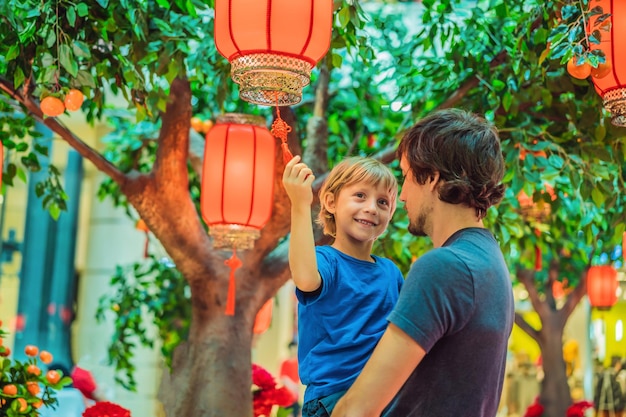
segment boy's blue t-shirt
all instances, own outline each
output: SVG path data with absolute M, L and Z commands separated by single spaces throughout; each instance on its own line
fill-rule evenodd
M 299 349 L 298 354 L 300 380 L 306 386 L 304 402 L 321 398 L 339 391 L 348 389 L 361 371 L 387 326 L 387 317 L 397 302 L 400 289 L 404 281 L 402 274 L 396 265 L 388 259 L 372 255 L 374 262 L 368 262 L 351 257 L 329 246 L 320 246 L 316 248 L 318 269 L 322 279 L 322 287 L 320 293 L 305 293 L 295 289 L 299 303 L 298 314 Z

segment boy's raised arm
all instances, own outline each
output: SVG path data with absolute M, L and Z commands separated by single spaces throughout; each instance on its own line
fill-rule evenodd
M 306 292 L 316 291 L 321 285 L 321 278 L 318 271 L 315 250 L 315 244 L 312 223 L 311 207 L 313 200 L 312 184 L 315 178 L 310 168 L 305 164 L 300 162 L 300 156 L 296 156 L 286 164 L 283 176 L 283 184 L 291 202 L 291 231 L 289 247 L 289 262 L 293 281 L 299 290 Z

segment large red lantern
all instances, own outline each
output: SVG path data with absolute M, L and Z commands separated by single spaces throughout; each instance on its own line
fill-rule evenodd
M 617 289 L 619 284 L 617 278 L 617 270 L 611 266 L 607 265 L 600 266 L 593 266 L 589 268 L 587 275 L 587 293 L 591 306 L 600 309 L 608 309 L 614 305 L 617 301 Z
M 236 256 L 236 249 L 250 249 L 260 234 L 261 229 L 269 219 L 272 211 L 275 156 L 275 140 L 265 126 L 265 121 L 262 117 L 237 114 L 227 114 L 217 118 L 216 122 L 206 136 L 202 178 L 201 201 L 201 214 L 209 228 L 209 232 L 215 248 L 233 248 L 233 255 L 226 263 L 231 269 L 226 314 L 234 314 L 234 272 L 242 264 Z
M 300 102 L 302 88 L 309 84 L 311 70 L 326 53 L 330 45 L 332 29 L 333 0 L 215 0 L 215 42 L 218 50 L 231 64 L 231 78 L 240 85 L 240 97 L 249 102 L 266 105 L 291 105 Z
M 591 8 L 602 7 L 602 14 L 596 14 L 590 18 L 588 29 L 590 35 L 595 32 L 596 38 L 600 35 L 600 44 L 589 43 L 591 51 L 599 49 L 605 53 L 606 61 L 602 71 L 597 71 L 597 76 L 592 77 L 596 91 L 603 99 L 604 107 L 612 114 L 612 123 L 617 126 L 626 126 L 626 46 L 624 42 L 626 38 L 626 2 L 622 0 L 594 0 L 589 3 Z M 597 21 L 601 15 L 611 14 L 608 18 L 601 22 Z

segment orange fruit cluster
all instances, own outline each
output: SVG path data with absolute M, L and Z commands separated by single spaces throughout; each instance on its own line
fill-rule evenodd
M 34 417 L 39 415 L 38 409 L 43 406 L 52 404 L 55 400 L 55 391 L 68 383 L 69 379 L 62 380 L 63 374 L 55 370 L 50 370 L 43 376 L 38 364 L 38 359 L 45 364 L 50 364 L 53 360 L 53 356 L 50 352 L 40 349 L 34 345 L 28 345 L 23 349 L 29 361 L 23 363 L 17 362 L 10 367 L 21 366 L 22 370 L 16 376 L 2 371 L 2 369 L 8 369 L 5 361 L 9 361 L 12 359 L 2 359 L 10 355 L 10 351 L 3 343 L 3 339 L 7 333 L 2 328 L 2 321 L 0 322 L 0 415 L 6 415 L 6 411 L 10 409 L 17 410 L 18 413 L 27 417 Z
M 79 89 L 70 89 L 62 101 L 61 99 L 54 96 L 48 96 L 41 100 L 40 107 L 44 115 L 51 117 L 55 117 L 63 114 L 65 110 L 71 111 L 75 111 L 80 109 L 84 100 L 84 95 Z
M 610 62 L 600 63 L 595 69 L 590 63 L 585 62 L 577 66 L 577 57 L 572 57 L 567 64 L 567 70 L 570 75 L 575 78 L 580 79 L 585 79 L 591 76 L 596 79 L 602 78 L 608 75 L 612 70 L 612 66 Z
M 202 118 L 196 117 L 192 117 L 191 120 L 191 126 L 196 132 L 201 133 L 208 133 L 208 132 L 213 126 L 213 121 L 209 119 L 205 120 L 200 119 Z

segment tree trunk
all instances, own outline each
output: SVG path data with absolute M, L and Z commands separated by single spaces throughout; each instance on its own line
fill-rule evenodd
M 544 373 L 544 377 L 541 384 L 540 402 L 544 407 L 544 417 L 562 417 L 566 416 L 566 410 L 571 405 L 572 400 L 566 374 L 566 368 L 563 356 L 563 345 L 562 341 L 563 333 L 563 325 L 558 328 L 547 327 L 542 328 L 540 348 L 542 353 L 542 365 Z
M 516 313 L 515 322 L 519 327 L 538 343 L 541 351 L 544 376 L 539 397 L 539 402 L 544 408 L 543 417 L 565 417 L 567 410 L 572 403 L 570 390 L 567 378 L 565 362 L 563 356 L 563 334 L 566 323 L 571 314 L 586 292 L 586 272 L 583 273 L 579 283 L 567 296 L 560 308 L 558 308 L 552 290 L 553 283 L 559 278 L 559 267 L 558 262 L 554 261 L 549 265 L 548 280 L 543 296 L 540 296 L 535 279 L 535 272 L 528 270 L 517 270 L 517 277 L 527 290 L 532 305 L 541 320 L 541 328 L 537 330 L 532 327 L 520 314 Z
M 252 335 L 251 320 L 241 315 L 232 316 L 218 315 L 209 320 L 201 320 L 194 314 L 189 339 L 176 348 L 172 365 L 172 371 L 166 369 L 162 379 L 159 396 L 168 417 L 184 416 L 203 417 L 235 417 L 252 416 L 251 375 L 251 363 L 250 350 Z

